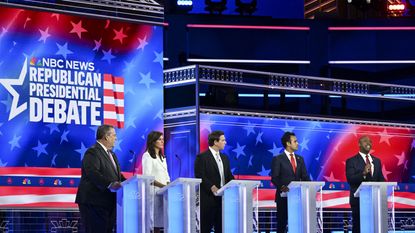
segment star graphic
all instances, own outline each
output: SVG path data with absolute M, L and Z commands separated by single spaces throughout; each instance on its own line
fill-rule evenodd
M 333 174 L 333 171 L 332 173 L 331 171 L 330 176 L 324 176 L 324 178 L 325 178 L 327 182 L 339 182 L 340 180 L 335 178 Z
M 308 143 L 310 140 L 304 137 L 302 142 L 300 143 L 301 151 L 302 153 L 304 149 L 309 150 L 308 145 Z
M 50 15 L 52 16 L 50 17 L 54 17 L 58 20 L 56 21 L 59 21 L 60 14 L 54 13 Z
M 248 125 L 243 127 L 243 129 L 247 131 L 247 135 L 245 136 L 249 136 L 251 133 L 255 134 L 254 127 L 254 125 L 249 122 L 251 121 L 248 121 Z
M 77 23 L 75 23 L 71 21 L 70 23 L 71 23 L 73 28 L 72 29 L 70 32 L 71 33 L 76 33 L 78 36 L 80 40 L 82 35 L 81 33 L 86 32 L 87 32 L 87 30 L 83 28 L 82 27 L 82 20 L 81 20 Z
M 46 125 L 49 129 L 50 130 L 50 134 L 51 134 L 56 131 L 56 132 L 60 133 L 60 131 L 58 127 L 58 124 L 48 124 Z
M 155 50 L 154 53 L 156 57 L 153 61 L 154 62 L 158 62 L 161 66 L 162 68 L 163 66 L 163 52 L 157 53 Z
M 144 99 L 142 100 L 144 104 L 145 103 L 147 105 L 152 106 L 152 101 L 151 103 L 152 98 L 153 97 L 149 95 L 145 95 Z
M 51 36 L 51 34 L 49 34 L 48 29 L 49 31 L 49 27 L 47 27 L 45 31 L 44 31 L 40 29 L 39 30 L 40 34 L 41 32 L 41 37 L 37 40 L 39 41 L 43 41 L 43 43 L 45 43 L 47 39 L 47 38 Z
M 53 156 L 52 160 L 51 161 L 51 166 L 55 166 L 56 168 L 56 157 L 59 156 L 55 153 Z
M 318 157 L 315 158 L 315 160 L 319 161 L 319 160 L 321 156 L 322 151 L 320 149 Z
M 31 21 L 31 18 L 29 17 L 27 17 L 23 26 L 24 30 L 26 28 L 27 22 Z
M 386 168 L 384 164 L 382 166 L 382 172 L 385 178 L 385 180 L 388 180 L 387 176 L 393 172 L 391 172 L 386 170 Z
M 269 176 L 270 174 L 270 169 L 266 170 L 268 169 L 264 169 L 266 168 L 262 165 L 262 170 L 259 172 L 257 172 L 258 175 L 263 176 Z
M 149 72 L 146 74 L 144 74 L 140 72 L 141 80 L 140 79 L 139 84 L 145 84 L 148 90 L 150 88 L 150 84 L 153 83 L 157 83 L 152 79 L 151 78 L 151 72 Z
M 66 130 L 62 133 L 60 143 L 61 145 L 63 141 L 64 141 L 68 142 L 67 135 L 68 135 L 70 131 L 68 130 L 67 132 Z
M 252 160 L 254 157 L 253 153 L 250 157 L 248 164 L 248 166 L 252 166 Z
M 108 63 L 111 64 L 111 60 L 115 58 L 116 57 L 112 55 L 112 49 L 107 50 L 109 51 L 102 50 L 104 54 L 104 56 L 100 59 L 103 60 L 107 60 Z
M 126 66 L 123 70 L 123 72 L 128 72 L 134 67 L 135 67 L 134 61 L 128 62 L 124 61 L 124 63 Z M 136 93 L 134 91 L 130 91 L 134 94 Z
M 25 76 L 26 78 L 27 68 L 27 57 L 26 57 L 22 68 L 18 79 L 0 79 L 0 84 L 2 84 L 6 90 L 10 93 L 13 98 L 10 110 L 9 118 L 8 119 L 9 121 L 27 109 L 27 103 L 24 103 L 19 106 L 17 106 L 19 99 L 20 95 L 19 94 L 12 86 L 17 85 L 22 86 L 24 82 Z
M 85 153 L 86 152 L 88 148 L 85 147 L 82 141 L 81 144 L 81 148 L 79 149 L 74 150 L 79 153 L 81 156 L 80 160 L 82 161 Z
M 394 136 L 389 136 L 385 128 L 384 131 L 381 133 L 379 133 L 380 137 L 381 137 L 380 140 L 379 144 L 383 142 L 387 142 L 385 143 L 388 144 L 390 147 L 390 141 L 388 140 Z
M 136 126 L 134 122 L 135 118 L 134 117 L 130 117 L 128 118 L 127 119 L 125 125 L 125 129 L 128 129 L 130 127 L 136 128 Z
M 120 146 L 123 140 L 124 139 L 117 139 L 115 142 L 114 148 L 113 151 L 116 152 L 114 151 L 118 151 L 122 152 L 121 146 Z
M 6 166 L 8 162 L 3 163 L 3 162 L 0 158 L 0 167 L 6 167 Z
M 394 155 L 397 159 L 398 157 L 398 162 L 397 166 L 399 166 L 405 163 L 406 159 L 406 157 L 405 152 L 402 152 L 401 155 Z
M 259 144 L 258 143 L 258 142 L 262 143 L 262 138 L 263 132 L 259 132 L 256 138 L 256 144 L 255 145 Z
M 415 148 L 415 140 L 414 138 L 412 143 L 411 147 L 412 145 L 411 150 L 414 148 Z
M 114 38 L 112 39 L 115 40 L 119 40 L 122 45 L 123 43 L 123 39 L 127 37 L 127 35 L 123 33 L 123 27 L 120 27 L 122 28 L 118 31 L 114 29 L 113 30 L 115 34 Z
M 37 157 L 38 157 L 43 153 L 47 155 L 48 155 L 47 151 L 46 150 L 47 145 L 48 147 L 48 143 L 44 144 L 41 143 L 39 139 L 38 141 L 38 145 L 37 146 L 32 148 L 33 150 L 37 151 Z
M 163 120 L 163 110 L 159 110 L 153 118 L 153 120 L 158 119 Z
M 6 28 L 2 27 L 2 31 L 0 35 L 0 38 L 4 36 L 8 31 Z
M 101 46 L 102 39 L 101 37 L 99 41 L 94 40 L 95 46 L 93 50 L 94 51 L 98 51 Z
M 216 122 L 205 121 L 201 121 L 200 124 L 200 131 L 203 132 L 201 131 L 206 130 L 210 133 L 212 132 L 211 126 Z
M 148 45 L 147 38 L 146 34 L 143 39 L 139 38 L 138 37 L 139 43 L 139 47 L 138 45 L 137 50 L 142 49 L 140 50 L 144 50 L 145 46 Z
M 273 148 L 268 150 L 268 151 L 274 156 L 278 155 L 283 148 L 281 147 L 276 147 L 275 143 L 273 143 Z
M 70 50 L 68 48 L 67 42 L 63 45 L 61 45 L 57 43 L 56 44 L 58 47 L 58 52 L 57 50 L 56 55 L 61 55 L 66 59 L 68 54 L 72 54 L 74 53 Z
M 14 135 L 12 141 L 11 139 L 8 143 L 11 145 L 11 149 L 10 149 L 12 152 L 15 147 L 20 148 L 21 148 L 20 143 L 19 145 L 19 141 L 21 137 L 22 136 L 18 136 Z
M 0 102 L 6 106 L 6 112 L 10 112 L 11 107 L 12 103 L 12 99 L 13 100 L 10 95 L 7 95 L 7 99 L 5 100 L 0 101 Z
M 321 123 L 317 121 L 313 121 L 311 124 L 311 125 L 313 129 L 316 128 L 322 128 Z
M 246 145 L 240 146 L 238 142 L 237 144 L 237 148 L 233 150 L 231 150 L 237 154 L 236 157 L 238 159 L 240 158 L 238 157 L 242 154 L 243 155 L 245 155 L 244 151 L 243 151 Z
M 3 134 L 0 130 L 0 136 L 3 135 Z M 0 123 L 0 128 L 3 124 L 4 123 Z
M 287 132 L 292 132 L 295 128 L 296 127 L 292 127 L 288 125 L 288 122 L 285 122 L 285 127 L 281 128 L 282 131 Z

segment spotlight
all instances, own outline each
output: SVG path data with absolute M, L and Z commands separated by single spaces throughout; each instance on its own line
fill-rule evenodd
M 218 14 L 222 14 L 223 11 L 227 9 L 226 4 L 227 4 L 227 0 L 205 0 L 205 4 L 206 4 L 205 10 L 210 12 L 210 14 L 214 14 L 216 11 Z
M 388 16 L 395 17 L 397 17 L 402 16 L 405 11 L 405 4 L 399 3 L 401 4 L 388 4 L 387 6 L 387 10 Z
M 257 4 L 257 0 L 253 0 L 249 1 L 245 0 L 235 0 L 236 5 L 237 7 L 236 11 L 240 13 L 240 15 L 244 15 L 245 13 L 249 15 L 252 15 L 254 11 L 255 12 L 257 8 L 256 9 Z
M 191 0 L 177 0 L 177 11 L 180 12 L 186 13 L 187 12 L 191 11 L 193 8 L 193 1 Z

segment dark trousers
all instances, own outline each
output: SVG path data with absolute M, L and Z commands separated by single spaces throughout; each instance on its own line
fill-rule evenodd
M 80 212 L 81 217 L 81 221 L 84 227 L 86 233 L 112 233 L 115 225 L 116 217 L 116 211 L 115 206 L 111 208 L 93 205 L 85 204 L 78 204 Z
M 277 232 L 280 233 L 286 233 L 288 221 L 287 199 L 287 198 L 282 197 L 278 197 L 280 198 L 277 198 Z
M 222 202 L 221 197 L 214 197 L 213 199 L 209 197 L 209 201 L 203 200 L 204 199 L 202 196 L 201 201 L 200 217 L 201 219 L 201 232 L 204 233 L 210 233 L 212 229 L 213 226 L 215 230 L 214 232 L 217 233 L 222 233 Z
M 353 224 L 352 228 L 352 232 L 355 233 L 360 233 L 360 208 L 359 199 L 357 198 L 352 198 L 355 199 L 350 202 L 350 203 L 352 211 L 352 224 Z

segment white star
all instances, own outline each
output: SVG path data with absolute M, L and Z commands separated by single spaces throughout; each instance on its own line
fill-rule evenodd
M 124 139 L 117 139 L 114 146 L 114 150 L 112 151 L 116 152 L 114 151 L 118 151 L 122 152 L 121 146 L 120 146 L 123 140 Z
M 301 149 L 301 153 L 304 149 L 309 150 L 308 145 L 309 139 L 308 139 L 304 137 L 303 140 L 300 145 Z
M 292 127 L 288 125 L 288 122 L 285 122 L 285 127 L 281 128 L 282 131 L 287 132 L 292 132 L 293 131 L 295 127 Z
M 274 156 L 278 155 L 283 148 L 281 147 L 276 147 L 275 143 L 273 143 L 273 148 L 268 150 L 268 151 Z
M 397 166 L 399 166 L 405 163 L 406 159 L 405 152 L 402 152 L 401 155 L 394 155 L 397 159 L 398 157 L 398 162 Z
M 156 57 L 153 61 L 154 62 L 158 62 L 161 66 L 162 68 L 163 66 L 163 52 L 157 53 L 155 50 L 154 53 Z
M 153 120 L 158 119 L 163 120 L 163 111 L 161 108 L 153 118 Z
M 244 150 L 244 149 L 246 145 L 240 146 L 238 142 L 237 144 L 237 148 L 233 150 L 231 150 L 237 154 L 236 156 L 238 160 L 240 158 L 238 157 L 242 154 L 243 155 L 245 155 Z
M 146 34 L 143 39 L 139 38 L 138 37 L 139 43 L 139 47 L 138 45 L 137 50 L 142 49 L 140 50 L 144 50 L 145 46 L 148 45 L 147 38 Z
M 140 75 L 142 79 L 138 82 L 141 84 L 145 84 L 148 90 L 149 87 L 150 89 L 150 84 L 153 83 L 157 83 L 152 79 L 151 78 L 151 72 L 149 72 L 146 74 L 144 74 L 140 72 Z
M 45 31 L 44 31 L 40 29 L 39 30 L 40 34 L 41 32 L 41 37 L 37 40 L 39 41 L 43 41 L 43 43 L 45 43 L 47 38 L 51 36 L 52 35 L 48 33 L 49 27 L 47 27 Z
M 259 142 L 263 143 L 262 142 L 262 138 L 263 132 L 259 132 L 256 138 L 256 146 L 258 143 Z
M 387 171 L 385 165 L 383 164 L 382 168 L 382 172 L 386 180 L 388 180 L 387 176 L 393 172 L 391 172 Z
M 18 85 L 23 85 L 24 80 L 26 76 L 27 70 L 27 57 L 26 57 L 18 79 L 0 79 L 0 84 L 2 84 L 7 91 L 12 95 L 13 99 L 10 114 L 8 119 L 9 121 L 27 109 L 27 103 L 24 103 L 19 106 L 17 106 L 19 99 L 19 93 L 11 86 Z
M 247 131 L 247 135 L 245 136 L 249 136 L 251 133 L 255 134 L 254 127 L 254 125 L 249 122 L 251 121 L 248 121 L 248 125 L 243 127 L 243 129 Z
M 385 128 L 384 131 L 380 133 L 379 134 L 381 138 L 380 137 L 380 141 L 379 144 L 383 142 L 386 142 L 390 147 L 390 144 L 389 139 L 393 137 L 394 136 L 389 136 Z
M 20 148 L 21 148 L 20 143 L 19 145 L 19 141 L 21 137 L 22 136 L 18 136 L 14 135 L 13 139 L 8 142 L 11 146 L 11 149 L 10 149 L 12 152 L 15 147 Z
M 339 182 L 340 180 L 335 178 L 333 174 L 333 171 L 332 173 L 331 171 L 330 176 L 324 176 L 325 179 L 329 182 Z
M 266 168 L 262 165 L 262 170 L 259 172 L 257 172 L 258 175 L 265 176 L 269 176 L 270 175 L 269 172 L 270 174 L 270 169 L 266 170 L 268 169 L 264 169 Z

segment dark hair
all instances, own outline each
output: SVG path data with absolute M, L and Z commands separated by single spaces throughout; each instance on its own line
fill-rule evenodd
M 287 142 L 291 142 L 291 136 L 295 136 L 295 134 L 291 132 L 285 132 L 282 137 L 281 140 L 281 142 L 284 148 L 288 147 L 287 146 Z
M 154 149 L 156 141 L 164 134 L 158 131 L 151 131 L 147 136 L 146 149 L 149 153 L 152 158 L 155 159 L 157 158 L 157 156 Z M 164 156 L 161 150 L 160 149 L 159 156 L 160 154 L 160 159 L 163 161 Z
M 224 132 L 219 130 L 211 132 L 208 136 L 208 142 L 209 146 L 213 146 L 215 141 L 219 141 L 220 140 L 220 136 L 224 135 Z
M 96 134 L 96 140 L 98 140 L 102 139 L 109 134 L 110 130 L 114 128 L 113 126 L 109 125 L 102 125 L 98 127 Z

